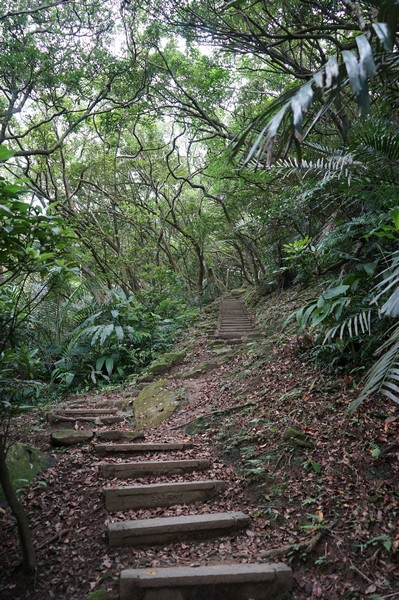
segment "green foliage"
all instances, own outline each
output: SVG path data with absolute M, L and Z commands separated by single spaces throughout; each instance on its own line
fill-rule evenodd
M 138 372 L 144 366 L 148 364 L 161 352 L 168 348 L 179 335 L 182 329 L 193 315 L 187 312 L 177 311 L 178 303 L 173 304 L 174 314 L 173 318 L 165 318 L 149 310 L 133 296 L 126 296 L 122 291 L 112 290 L 107 293 L 105 302 L 98 304 L 91 302 L 90 309 L 91 314 L 82 319 L 72 333 L 70 338 L 61 350 L 61 358 L 56 361 L 52 376 L 53 383 L 59 383 L 68 387 L 86 385 L 124 380 L 129 375 Z M 165 309 L 161 304 L 161 312 Z M 82 309 L 81 314 L 86 314 Z
M 379 3 L 379 21 L 371 24 L 377 37 L 372 41 L 373 47 L 364 34 L 357 35 L 354 40 L 357 47 L 357 54 L 351 50 L 342 50 L 340 64 L 334 54 L 323 65 L 321 69 L 314 73 L 306 83 L 284 92 L 253 119 L 235 143 L 234 153 L 245 151 L 250 140 L 250 150 L 246 154 L 245 163 L 256 161 L 271 164 L 271 148 L 279 131 L 283 129 L 284 141 L 295 144 L 300 161 L 302 153 L 299 145 L 311 132 L 320 119 L 339 102 L 345 87 L 349 86 L 354 99 L 363 117 L 369 115 L 370 107 L 369 86 L 377 71 L 388 71 L 391 66 L 393 75 L 397 64 L 393 53 L 394 33 L 397 29 L 398 12 L 394 0 Z M 309 120 L 309 114 L 312 104 L 322 106 Z M 392 62 L 387 61 L 387 57 L 380 51 L 381 42 Z M 284 130 L 283 123 L 290 125 Z
M 0 361 L 1 396 L 0 418 L 4 418 L 10 415 L 15 405 L 18 406 L 28 398 L 37 398 L 43 385 L 34 379 L 37 369 L 37 356 L 38 350 L 29 343 L 28 325 L 34 311 L 44 300 L 50 289 L 50 279 L 55 273 L 59 276 L 71 272 L 71 255 L 67 251 L 68 246 L 74 237 L 72 232 L 60 219 L 21 199 L 26 190 L 20 184 L 11 184 L 2 176 L 0 182 L 0 262 L 2 269 L 0 276 Z M 11 157 L 12 153 L 0 146 L 0 158 L 4 161 Z
M 287 267 L 296 271 L 296 276 L 294 279 L 294 283 L 308 280 L 310 276 L 316 272 L 317 255 L 315 246 L 312 243 L 310 236 L 305 236 L 304 238 L 283 244 L 283 249 L 286 254 Z

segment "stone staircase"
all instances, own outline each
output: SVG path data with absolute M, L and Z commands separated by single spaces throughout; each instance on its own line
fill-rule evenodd
M 250 527 L 250 517 L 239 511 L 212 511 L 211 500 L 226 491 L 227 482 L 217 479 L 184 480 L 186 474 L 200 475 L 212 467 L 210 460 L 201 458 L 199 449 L 186 441 L 126 442 L 126 438 L 144 438 L 144 434 L 131 429 L 130 415 L 111 408 L 99 409 L 83 407 L 59 410 L 48 418 L 53 427 L 74 423 L 76 427 L 90 423 L 98 427 L 94 430 L 85 430 L 89 440 L 103 440 L 107 431 L 109 443 L 93 443 L 94 452 L 103 458 L 98 465 L 99 493 L 103 496 L 106 510 L 110 513 L 110 521 L 106 527 L 106 537 L 109 548 L 155 548 L 159 546 L 167 553 L 168 545 L 182 540 L 215 539 L 233 536 Z M 232 561 L 227 564 L 208 563 L 205 559 L 204 564 L 187 566 L 122 569 L 119 578 L 119 599 L 125 600 L 286 600 L 292 587 L 292 570 L 283 563 L 256 562 L 251 564 Z M 246 337 L 256 330 L 250 317 L 243 318 L 244 310 L 240 301 L 227 302 L 229 318 L 221 321 L 218 335 L 235 336 L 239 333 Z M 151 518 L 140 518 L 140 510 L 154 509 L 192 504 L 196 513 L 173 516 L 155 516 Z M 169 482 L 144 484 L 134 481 L 144 476 L 170 478 Z M 121 418 L 119 430 L 102 430 L 112 417 Z M 239 329 L 233 327 L 233 313 L 240 321 Z M 174 452 L 179 452 L 178 458 L 173 459 Z M 152 453 L 156 453 L 156 460 L 151 460 Z M 176 475 L 184 478 L 176 482 Z
M 239 342 L 245 339 L 253 339 L 261 336 L 256 325 L 254 317 L 248 313 L 242 300 L 231 297 L 223 297 L 220 302 L 219 314 L 217 328 L 215 332 L 214 337 L 221 340 L 225 340 L 230 343 Z

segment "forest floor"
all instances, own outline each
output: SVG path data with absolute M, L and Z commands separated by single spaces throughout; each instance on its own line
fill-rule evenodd
M 185 397 L 171 418 L 155 429 L 146 431 L 146 441 L 192 440 L 194 449 L 174 454 L 173 458 L 210 458 L 213 466 L 206 476 L 227 480 L 226 492 L 202 505 L 178 506 L 110 515 L 105 511 L 100 490 L 106 483 L 97 476 L 98 459 L 90 443 L 77 447 L 56 449 L 49 447 L 49 428 L 42 409 L 26 413 L 14 420 L 11 437 L 30 443 L 52 454 L 56 462 L 24 489 L 23 500 L 28 512 L 38 558 L 38 570 L 33 580 L 23 577 L 15 522 L 7 509 L 0 509 L 0 597 L 4 600 L 83 600 L 90 591 L 104 589 L 109 600 L 117 599 L 117 579 L 121 568 L 205 564 L 227 562 L 256 562 L 269 560 L 269 550 L 276 549 L 272 559 L 289 562 L 294 572 L 293 600 L 309 598 L 338 599 L 399 599 L 398 547 L 399 543 L 399 411 L 395 403 L 382 398 L 368 400 L 355 414 L 348 416 L 345 411 L 358 392 L 352 376 L 335 377 L 299 359 L 296 336 L 280 331 L 283 317 L 304 301 L 303 295 L 294 290 L 267 299 L 259 306 L 259 321 L 266 336 L 226 353 L 220 364 L 184 380 L 178 374 L 196 365 L 213 361 L 226 352 L 205 334 L 215 323 L 216 305 L 205 313 L 202 320 L 178 344 L 186 350 L 184 364 L 173 368 L 168 375 L 172 385 L 185 388 Z M 178 542 L 162 547 L 109 549 L 105 537 L 105 524 L 111 520 L 213 512 L 238 509 L 251 516 L 251 527 L 234 538 Z M 79 397 L 79 401 L 94 406 L 105 399 L 135 401 L 131 385 L 112 390 L 104 390 Z M 143 478 L 138 483 L 166 481 L 165 477 Z M 199 473 L 185 476 L 185 480 L 204 478 Z M 137 460 L 157 460 L 153 454 Z M 181 480 L 181 475 L 166 480 Z

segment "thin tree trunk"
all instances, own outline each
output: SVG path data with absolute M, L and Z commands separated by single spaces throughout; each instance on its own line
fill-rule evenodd
M 36 560 L 35 551 L 33 546 L 31 530 L 30 529 L 26 512 L 22 504 L 19 500 L 12 485 L 6 461 L 6 456 L 4 446 L 4 436 L 0 433 L 0 483 L 3 489 L 4 495 L 16 520 L 22 552 L 24 568 L 29 573 L 34 572 L 37 564 Z

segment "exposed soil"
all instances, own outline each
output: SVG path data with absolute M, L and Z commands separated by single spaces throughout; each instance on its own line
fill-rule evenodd
M 198 328 L 185 342 L 188 349 L 184 365 L 172 368 L 171 377 L 177 386 L 185 386 L 187 399 L 166 423 L 146 433 L 146 441 L 193 441 L 193 450 L 163 454 L 139 455 L 133 460 L 151 460 L 171 458 L 210 458 L 214 463 L 210 472 L 185 475 L 184 480 L 223 479 L 228 483 L 226 492 L 204 504 L 106 514 L 100 488 L 124 482 L 100 480 L 97 470 L 99 460 L 90 442 L 77 448 L 49 449 L 49 427 L 40 411 L 22 415 L 13 424 L 12 437 L 32 444 L 51 453 L 57 462 L 24 490 L 23 498 L 32 526 L 39 564 L 36 576 L 29 580 L 23 575 L 15 523 L 8 510 L 1 511 L 0 563 L 2 567 L 0 595 L 3 600 L 82 600 L 92 589 L 105 588 L 110 600 L 117 599 L 117 579 L 121 568 L 260 561 L 268 559 L 269 549 L 289 547 L 275 559 L 290 562 L 296 579 L 292 599 L 323 598 L 328 600 L 366 598 L 376 599 L 399 598 L 398 527 L 399 503 L 399 411 L 394 402 L 374 397 L 353 416 L 344 414 L 348 405 L 356 396 L 356 386 L 351 377 L 335 378 L 298 359 L 296 338 L 285 335 L 282 341 L 275 319 L 268 330 L 269 336 L 239 348 L 219 367 L 188 380 L 174 379 L 178 372 L 215 357 L 215 347 Z M 252 527 L 233 538 L 180 542 L 157 548 L 108 549 L 105 537 L 105 524 L 110 520 L 215 512 L 238 509 L 250 515 Z M 134 401 L 133 389 L 128 387 L 78 398 L 81 404 L 97 406 L 105 399 Z M 275 315 L 279 304 L 294 305 L 297 300 L 290 296 L 266 303 L 263 314 Z M 135 479 L 135 483 L 180 481 L 182 476 Z M 303 547 L 307 541 L 315 542 L 310 552 Z M 127 458 L 105 458 L 111 462 Z

